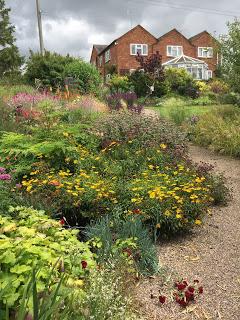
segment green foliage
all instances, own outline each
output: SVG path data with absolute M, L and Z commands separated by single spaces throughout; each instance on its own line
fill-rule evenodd
M 99 91 L 101 83 L 101 77 L 98 71 L 94 66 L 79 59 L 76 59 L 76 60 L 67 64 L 64 70 L 64 76 L 67 77 L 72 77 L 77 80 L 78 89 L 79 89 L 82 94 L 90 93 L 97 94 Z
M 25 73 L 26 81 L 31 85 L 35 85 L 35 80 L 37 79 L 41 81 L 43 85 L 55 88 L 60 85 L 61 87 L 63 84 L 65 66 L 69 63 L 73 62 L 75 59 L 69 56 L 70 55 L 64 56 L 60 55 L 56 53 L 45 52 L 44 56 L 39 53 L 34 53 L 30 50 L 30 55 L 26 63 L 26 75 Z
M 240 53 L 239 49 L 240 45 L 240 21 L 236 18 L 235 21 L 231 23 L 230 21 L 227 25 L 228 29 L 228 34 L 221 37 L 220 42 L 220 51 L 222 56 L 222 60 L 221 71 L 223 77 L 230 85 L 234 91 L 240 93 L 239 83 L 240 81 Z
M 202 116 L 198 122 L 191 128 L 194 141 L 199 144 L 210 148 L 221 153 L 222 153 L 238 157 L 240 156 L 240 133 L 239 129 L 240 123 L 240 111 L 237 107 L 231 106 L 227 106 L 218 108 Z
M 158 145 L 161 143 L 166 143 L 169 147 L 173 147 L 184 144 L 185 136 L 175 128 L 172 124 L 165 120 L 159 118 L 155 116 L 154 117 L 128 112 L 114 112 L 104 118 L 99 120 L 96 125 L 96 131 L 101 133 L 101 137 L 103 144 L 107 141 L 127 141 L 136 138 L 139 145 L 146 146 L 151 146 Z
M 165 81 L 166 85 L 169 89 L 172 92 L 176 92 L 182 95 L 186 95 L 195 98 L 197 95 L 197 87 L 192 77 L 185 69 L 181 68 L 166 68 L 165 71 Z
M 146 96 L 149 92 L 149 86 L 151 85 L 151 81 L 148 75 L 145 73 L 141 71 L 134 71 L 129 77 L 129 79 L 132 84 L 134 88 L 134 92 L 136 93 L 138 97 L 142 97 Z
M 86 228 L 86 236 L 90 239 L 90 243 L 95 244 L 95 248 L 99 261 L 107 261 L 113 257 L 126 256 L 135 265 L 139 272 L 146 275 L 150 275 L 158 272 L 159 270 L 157 254 L 155 246 L 154 246 L 147 230 L 138 216 L 134 217 L 129 216 L 125 220 L 121 219 L 122 212 L 116 209 L 111 216 L 104 217 L 98 221 L 93 223 Z
M 6 215 L 0 215 L 0 227 L 1 231 L 0 248 L 1 253 L 0 258 L 1 273 L 0 282 L 0 287 L 6 290 L 1 299 L 1 306 L 16 307 L 23 293 L 29 274 L 34 266 L 42 269 L 37 275 L 37 284 L 38 290 L 44 290 L 50 274 L 53 272 L 57 280 L 63 270 L 68 275 L 73 287 L 77 287 L 78 281 L 80 277 L 84 277 L 86 270 L 82 268 L 80 261 L 86 261 L 88 266 L 88 270 L 95 266 L 90 250 L 86 244 L 79 242 L 76 230 L 63 230 L 59 222 L 51 219 L 42 211 L 37 211 L 31 208 L 19 207 L 14 208 L 12 206 Z M 13 285 L 8 286 L 9 282 Z
M 17 73 L 21 64 L 22 64 L 23 60 L 19 53 L 18 49 L 14 43 L 15 43 L 14 33 L 15 29 L 13 25 L 12 26 L 10 22 L 9 15 L 10 9 L 5 7 L 5 0 L 0 0 L 0 76 L 13 73 Z
M 128 78 L 127 76 L 121 76 L 115 75 L 113 76 L 112 76 L 110 81 L 108 83 L 109 88 L 111 93 L 123 93 L 128 92 L 133 90 L 131 83 Z

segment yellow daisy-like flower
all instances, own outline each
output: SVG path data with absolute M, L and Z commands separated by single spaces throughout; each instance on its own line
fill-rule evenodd
M 182 214 L 176 214 L 176 218 L 179 219 L 183 218 L 182 217 Z
M 160 148 L 162 149 L 166 149 L 167 147 L 168 146 L 164 144 L 160 144 Z
M 202 223 L 203 222 L 199 219 L 196 219 L 195 222 L 196 225 L 201 225 Z

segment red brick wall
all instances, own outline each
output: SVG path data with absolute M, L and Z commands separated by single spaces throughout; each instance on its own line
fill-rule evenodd
M 195 49 L 193 45 L 182 35 L 176 30 L 173 30 L 168 33 L 159 39 L 159 40 L 154 46 L 154 52 L 158 51 L 162 55 L 162 59 L 163 63 L 173 59 L 175 57 L 171 57 L 167 56 L 167 46 L 169 45 L 173 45 L 182 46 L 183 48 L 183 54 L 188 56 L 195 57 Z
M 206 32 L 205 32 L 195 39 L 192 39 L 191 42 L 195 47 L 195 58 L 205 61 L 208 65 L 209 66 L 209 70 L 215 71 L 217 67 L 218 62 L 217 59 L 217 43 L 215 39 Z M 198 47 L 213 47 L 213 58 L 202 58 L 198 57 Z
M 90 63 L 96 65 L 97 68 L 96 61 L 98 60 L 96 60 L 98 56 L 98 54 L 97 50 L 93 47 L 92 54 L 90 59 Z
M 122 69 L 135 69 L 139 68 L 139 64 L 136 60 L 136 56 L 130 54 L 130 45 L 133 44 L 148 44 L 148 55 L 152 54 L 152 47 L 155 42 L 156 42 L 156 38 L 139 26 L 129 32 L 124 36 L 118 40 L 117 48 L 118 50 L 118 60 L 117 58 L 118 64 L 118 72 Z

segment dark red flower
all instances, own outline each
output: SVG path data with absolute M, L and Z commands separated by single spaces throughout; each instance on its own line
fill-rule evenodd
M 187 285 L 185 284 L 187 283 L 176 283 L 176 285 L 177 289 L 181 291 L 185 289 Z
M 188 302 L 183 299 L 178 299 L 177 301 L 179 304 L 180 305 L 184 307 L 186 307 L 188 303 Z
M 185 280 L 181 282 L 187 286 L 188 286 L 188 285 L 187 281 L 186 282 Z
M 190 286 L 186 289 L 190 292 L 193 293 L 195 289 L 192 287 Z
M 61 226 L 62 225 L 65 225 L 65 219 L 63 217 L 60 221 Z
M 185 296 L 187 301 L 194 300 L 194 293 L 187 290 L 185 293 Z
M 202 286 L 198 288 L 199 293 L 202 294 L 203 292 L 203 287 Z
M 82 268 L 85 269 L 87 268 L 87 262 L 83 260 L 84 261 L 81 261 Z
M 166 296 L 161 295 L 160 297 L 159 295 L 159 301 L 162 305 L 163 304 L 166 302 Z

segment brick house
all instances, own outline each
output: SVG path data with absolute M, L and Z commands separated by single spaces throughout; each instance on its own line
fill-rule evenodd
M 146 57 L 158 51 L 162 56 L 163 64 L 167 67 L 171 67 L 184 68 L 193 75 L 194 79 L 208 79 L 213 77 L 218 65 L 217 40 L 206 31 L 204 31 L 188 39 L 176 29 L 172 30 L 158 38 L 155 37 L 140 25 L 138 25 L 108 45 L 93 45 L 90 62 L 95 65 L 106 80 L 109 79 L 113 71 L 121 75 L 128 74 L 139 68 L 139 64 L 136 60 L 136 56 L 138 52 L 142 55 Z

